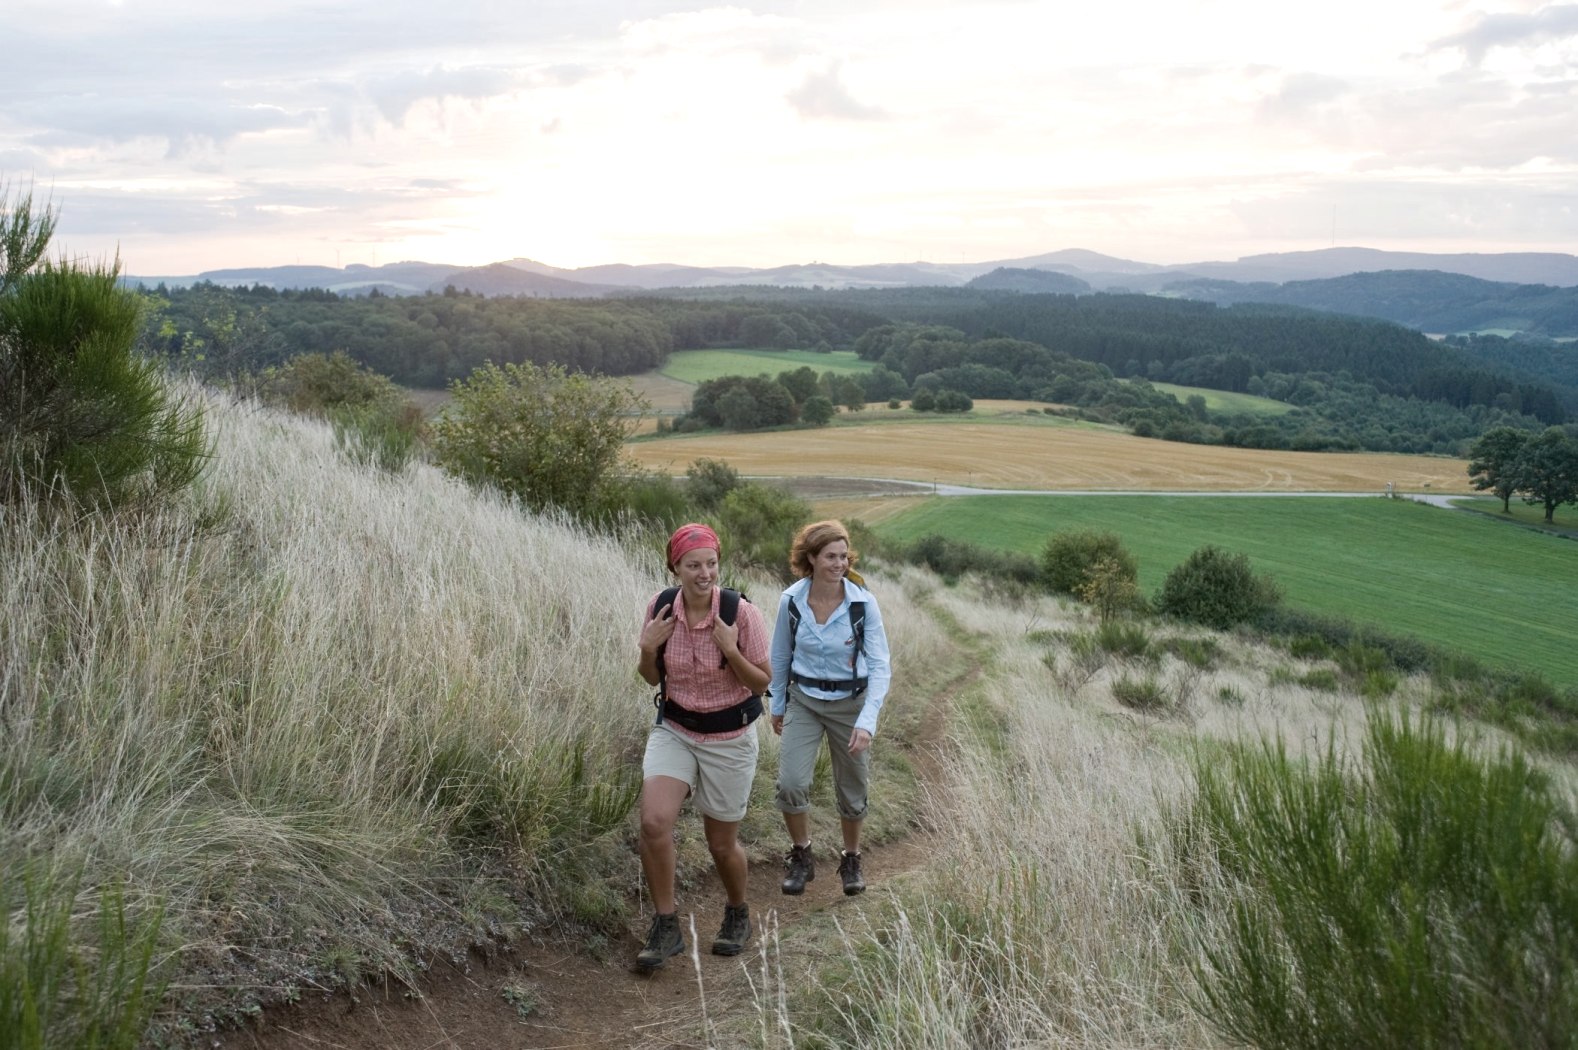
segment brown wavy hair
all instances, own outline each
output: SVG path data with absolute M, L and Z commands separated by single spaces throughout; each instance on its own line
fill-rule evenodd
M 849 545 L 850 537 L 847 529 L 840 521 L 831 519 L 809 524 L 801 528 L 794 537 L 789 554 L 789 566 L 792 572 L 800 577 L 809 577 L 813 572 L 812 561 L 828 544 L 841 540 Z M 849 552 L 851 569 L 856 564 L 857 552 L 851 547 Z

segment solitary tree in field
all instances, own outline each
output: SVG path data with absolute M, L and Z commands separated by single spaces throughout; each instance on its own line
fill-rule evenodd
M 1512 468 L 1515 489 L 1523 495 L 1526 504 L 1544 506 L 1544 521 L 1552 523 L 1555 507 L 1568 503 L 1578 503 L 1578 441 L 1568 435 L 1559 427 L 1552 427 L 1527 444 Z
M 1487 431 L 1470 446 L 1468 471 L 1475 490 L 1489 490 L 1502 499 L 1504 513 L 1510 512 L 1510 499 L 1516 490 L 1513 468 L 1520 454 L 1531 440 L 1527 432 L 1508 427 L 1496 427 Z

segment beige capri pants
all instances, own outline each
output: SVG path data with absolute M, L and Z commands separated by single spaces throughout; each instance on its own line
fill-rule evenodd
M 790 683 L 782 728 L 777 789 L 777 806 L 784 813 L 804 813 L 810 809 L 810 792 L 819 748 L 825 735 L 828 742 L 839 815 L 845 820 L 861 820 L 866 813 L 869 779 L 869 748 L 858 755 L 849 754 L 848 745 L 864 703 L 864 694 L 827 702 L 808 695 L 797 685 Z

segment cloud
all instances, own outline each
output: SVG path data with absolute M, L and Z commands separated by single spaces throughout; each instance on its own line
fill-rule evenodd
M 1273 118 L 1302 115 L 1314 109 L 1337 100 L 1350 93 L 1353 87 L 1346 81 L 1335 77 L 1305 72 L 1290 75 L 1284 79 L 1275 94 L 1265 99 L 1262 105 L 1262 114 Z
M 142 97 L 55 96 L 12 108 L 11 117 L 22 126 L 37 129 L 26 137 L 33 145 L 59 148 L 91 145 L 97 142 L 125 143 L 144 138 L 164 139 L 174 156 L 202 144 L 225 144 L 239 135 L 302 127 L 309 123 L 308 115 L 268 105 L 244 105 L 182 97 Z
M 1478 66 L 1492 48 L 1526 46 L 1578 35 L 1578 5 L 1549 5 L 1531 14 L 1515 13 L 1501 13 L 1482 16 L 1476 24 L 1463 32 L 1437 40 L 1430 46 L 1435 50 L 1461 49 L 1470 64 Z
M 785 97 L 802 117 L 816 119 L 857 120 L 861 121 L 886 119 L 887 115 L 882 109 L 861 103 L 852 96 L 842 83 L 838 63 L 832 63 L 824 72 L 810 72 L 803 82 Z
M 440 67 L 423 72 L 407 72 L 367 79 L 362 87 L 389 123 L 400 126 L 412 106 L 427 100 L 441 101 L 450 98 L 477 100 L 503 95 L 515 89 L 520 82 L 520 76 L 512 70 L 488 67 L 449 69 Z

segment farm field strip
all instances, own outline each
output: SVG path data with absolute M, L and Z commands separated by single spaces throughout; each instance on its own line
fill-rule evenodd
M 1141 438 L 1112 429 L 1067 425 L 1046 417 L 1046 425 L 1010 426 L 988 422 L 894 422 L 787 431 L 685 435 L 629 444 L 627 451 L 642 467 L 680 475 L 697 458 L 724 460 L 743 474 L 785 476 L 844 475 L 1015 489 L 1141 491 L 1250 491 L 1383 492 L 1390 481 L 1400 492 L 1471 493 L 1464 459 L 1373 453 L 1308 453 L 1195 445 Z
M 810 367 L 819 374 L 830 371 L 840 374 L 858 374 L 870 371 L 875 367 L 874 362 L 865 361 L 848 351 L 825 353 L 800 350 L 731 349 L 727 350 L 694 350 L 673 352 L 659 374 L 674 380 L 694 384 L 728 375 L 753 376 L 764 373 L 773 376 L 785 371 L 793 371 L 803 366 Z
M 1535 670 L 1564 685 L 1578 684 L 1578 651 L 1573 624 L 1578 623 L 1578 548 L 1572 541 L 1506 525 L 1479 515 L 1385 499 L 1196 499 L 1159 496 L 1138 498 L 1002 496 L 923 499 L 885 517 L 877 527 L 881 534 L 904 540 L 929 533 L 968 537 L 984 545 L 1037 554 L 1052 533 L 1069 527 L 1115 531 L 1139 560 L 1142 588 L 1153 594 L 1168 571 L 1205 543 L 1248 555 L 1255 567 L 1278 580 L 1288 604 L 1460 649 L 1490 663 Z

